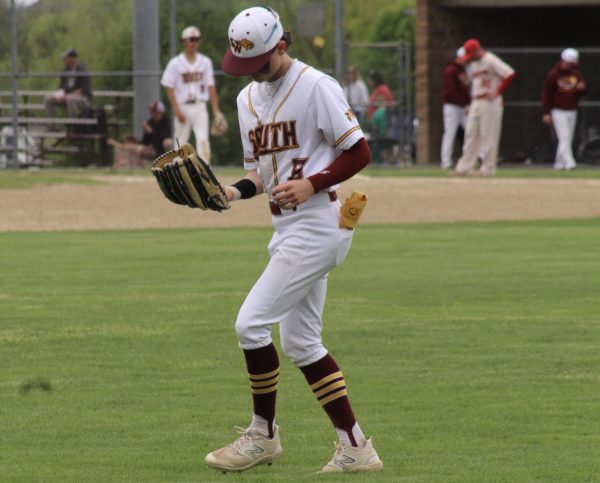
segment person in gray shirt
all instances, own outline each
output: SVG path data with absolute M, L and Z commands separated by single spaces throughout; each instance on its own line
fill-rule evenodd
M 60 82 L 59 89 L 45 98 L 45 107 L 48 117 L 55 117 L 56 106 L 65 106 L 69 117 L 79 117 L 82 111 L 86 108 L 91 107 L 90 100 L 92 96 L 89 74 L 86 65 L 79 60 L 77 52 L 72 48 L 65 51 L 62 56 L 65 67 L 60 76 Z

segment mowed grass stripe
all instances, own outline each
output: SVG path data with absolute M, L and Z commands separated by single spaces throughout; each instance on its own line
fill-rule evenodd
M 556 222 L 474 223 L 359 227 L 349 259 L 331 274 L 324 327 L 325 343 L 341 364 L 359 422 L 374 441 L 386 467 L 381 474 L 357 475 L 352 481 L 511 481 L 595 481 L 600 479 L 600 323 L 600 262 L 597 254 L 600 220 Z M 233 325 L 240 304 L 266 263 L 270 229 L 214 229 L 0 234 L 0 367 L 0 479 L 26 481 L 222 481 L 225 477 L 204 467 L 204 454 L 234 438 L 233 425 L 247 425 L 252 404 L 242 353 L 237 347 Z M 314 474 L 332 455 L 335 433 L 301 375 L 282 355 L 278 421 L 282 428 L 284 458 L 272 466 L 234 477 L 239 481 L 314 481 Z

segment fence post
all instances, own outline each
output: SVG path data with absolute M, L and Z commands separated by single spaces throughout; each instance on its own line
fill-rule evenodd
M 158 0 L 135 0 L 134 7 L 133 52 L 134 71 L 155 72 L 160 70 L 159 63 L 159 27 Z M 133 130 L 135 138 L 141 138 L 143 134 L 141 125 L 148 116 L 147 108 L 150 103 L 159 99 L 160 93 L 159 84 L 157 78 L 151 75 L 138 75 L 133 78 L 134 94 Z
M 338 81 L 341 82 L 343 77 L 344 61 L 344 49 L 345 45 L 344 36 L 344 9 L 343 0 L 336 0 L 335 7 L 336 14 L 335 19 L 335 76 Z
M 12 163 L 3 162 L 2 168 L 5 169 L 10 166 L 18 167 L 18 122 L 17 118 L 18 114 L 17 107 L 17 59 L 18 53 L 17 44 L 16 21 L 16 9 L 15 0 L 11 0 L 11 70 L 12 98 L 12 127 L 13 131 L 12 142 Z

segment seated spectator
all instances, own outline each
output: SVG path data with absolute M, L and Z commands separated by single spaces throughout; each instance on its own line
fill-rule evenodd
M 78 117 L 85 108 L 91 107 L 90 100 L 92 95 L 89 74 L 85 64 L 79 60 L 77 52 L 72 48 L 65 51 L 62 56 L 65 67 L 60 76 L 59 89 L 45 98 L 45 108 L 48 117 L 55 117 L 55 108 L 58 106 L 66 107 L 67 113 L 69 117 Z
M 150 118 L 142 123 L 144 133 L 141 144 L 137 142 L 133 135 L 124 136 L 121 142 L 112 139 L 108 139 L 108 143 L 113 146 L 114 150 L 112 167 L 116 169 L 121 168 L 148 167 L 156 157 L 173 148 L 173 142 L 171 136 L 171 129 L 169 120 L 165 115 L 165 105 L 160 101 L 155 101 L 149 105 Z
M 144 132 L 142 143 L 147 149 L 151 148 L 150 157 L 155 157 L 167 151 L 172 149 L 173 143 L 171 137 L 171 127 L 170 122 L 165 113 L 165 105 L 160 101 L 155 101 L 149 105 L 150 118 L 142 124 Z

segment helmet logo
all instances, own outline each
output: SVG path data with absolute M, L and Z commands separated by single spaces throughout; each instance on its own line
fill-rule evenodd
M 254 48 L 255 44 L 251 41 L 247 39 L 243 39 L 240 41 L 238 41 L 232 38 L 230 38 L 230 44 L 232 48 L 235 53 L 240 53 L 242 49 L 246 50 L 250 50 Z

